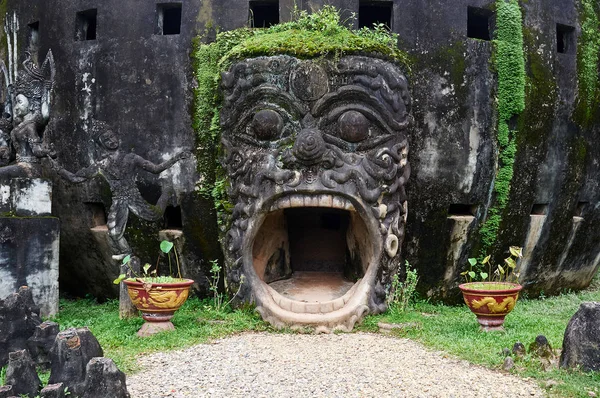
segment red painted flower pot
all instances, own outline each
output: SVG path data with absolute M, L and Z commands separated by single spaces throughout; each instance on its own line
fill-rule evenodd
M 175 311 L 181 307 L 188 297 L 190 288 L 194 281 L 190 279 L 182 279 L 182 282 L 164 283 L 143 283 L 138 281 L 128 280 L 123 281 L 127 286 L 129 296 L 132 302 L 141 313 L 143 318 L 146 322 L 138 332 L 138 335 L 142 337 L 146 336 L 167 330 L 174 330 L 174 327 L 170 320 L 173 316 Z
M 507 282 L 472 282 L 459 285 L 465 302 L 469 308 L 476 316 L 482 330 L 503 330 L 502 326 L 506 315 L 515 307 L 518 296 L 522 288 L 519 284 Z

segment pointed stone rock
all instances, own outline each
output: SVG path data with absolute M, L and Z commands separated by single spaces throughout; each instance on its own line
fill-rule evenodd
M 27 348 L 26 340 L 33 335 L 36 327 L 41 323 L 39 307 L 35 305 L 31 289 L 26 286 L 22 286 L 17 293 L 13 293 L 0 302 L 0 367 L 5 366 L 8 362 L 8 353 Z
M 55 384 L 51 384 L 46 386 L 40 393 L 40 398 L 66 398 L 65 388 L 63 384 L 64 383 L 57 383 Z
M 58 334 L 50 352 L 51 370 L 49 384 L 62 383 L 67 387 L 72 394 L 81 396 L 83 392 L 87 364 L 92 358 L 103 356 L 103 352 L 98 341 L 88 328 L 71 328 L 59 333 Z
M 549 359 L 553 358 L 554 356 L 552 348 L 549 342 L 546 337 L 542 335 L 538 335 L 535 340 L 535 341 L 530 344 L 529 349 L 529 353 L 537 357 Z
M 87 397 L 102 398 L 129 398 L 130 396 L 126 387 L 126 377 L 124 373 L 118 369 L 112 360 L 108 358 L 99 357 L 91 359 L 87 366 L 86 373 L 85 387 L 83 396 Z
M 560 368 L 568 368 L 579 367 L 585 371 L 600 371 L 600 302 L 587 302 L 581 304 L 579 309 L 570 320 L 567 326 L 564 336 L 562 353 L 560 359 Z
M 32 358 L 36 364 L 38 366 L 45 370 L 50 370 L 50 359 L 49 357 L 50 351 L 60 330 L 57 323 L 49 321 L 46 321 L 36 327 L 33 336 L 27 340 L 27 346 Z
M 33 398 L 37 395 L 42 384 L 37 374 L 35 364 L 26 349 L 18 351 L 12 352 L 9 355 L 9 362 L 6 370 L 5 383 L 12 386 L 12 395 L 26 395 Z

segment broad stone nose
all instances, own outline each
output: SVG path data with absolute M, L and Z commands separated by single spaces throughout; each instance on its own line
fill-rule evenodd
M 307 165 L 313 165 L 319 163 L 322 159 L 326 149 L 325 143 L 319 130 L 315 128 L 306 128 L 301 130 L 296 139 L 293 149 L 294 156 L 301 162 Z

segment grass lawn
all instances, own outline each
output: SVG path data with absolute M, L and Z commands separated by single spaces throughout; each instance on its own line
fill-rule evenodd
M 515 342 L 520 341 L 527 347 L 540 334 L 544 334 L 555 349 L 560 349 L 567 323 L 583 301 L 600 301 L 600 281 L 597 277 L 592 287 L 586 291 L 542 299 L 530 300 L 520 298 L 515 309 L 506 319 L 504 332 L 481 333 L 474 315 L 464 306 L 447 306 L 420 301 L 414 304 L 405 312 L 390 311 L 385 314 L 367 317 L 357 331 L 378 332 L 377 323 L 381 321 L 396 323 L 410 323 L 414 325 L 397 335 L 419 341 L 426 346 L 487 367 L 499 369 L 505 359 L 501 353 L 503 348 L 511 348 Z M 120 369 L 127 373 L 136 372 L 136 357 L 142 353 L 183 348 L 228 335 L 248 331 L 265 331 L 276 332 L 266 324 L 252 310 L 216 311 L 211 307 L 209 301 L 190 298 L 176 314 L 173 320 L 177 330 L 142 339 L 135 335 L 143 322 L 140 318 L 119 321 L 117 300 L 98 305 L 92 300 L 61 301 L 59 315 L 53 319 L 61 325 L 61 329 L 88 326 L 100 342 L 106 356 L 112 358 Z M 589 397 L 588 392 L 592 391 L 600 397 L 600 372 L 588 373 L 560 370 L 555 367 L 545 372 L 537 360 L 527 355 L 521 359 L 515 359 L 515 366 L 510 372 L 521 377 L 535 379 L 551 396 L 566 397 Z M 554 385 L 547 388 L 548 380 Z M 49 374 L 43 374 L 43 378 L 47 380 Z

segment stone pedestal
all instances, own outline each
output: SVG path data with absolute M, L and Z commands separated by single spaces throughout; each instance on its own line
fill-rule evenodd
M 52 188 L 50 182 L 42 179 L 12 179 L 9 183 L 0 185 L 0 208 L 2 212 L 0 218 L 0 300 L 17 291 L 20 286 L 28 285 L 31 289 L 35 303 L 40 307 L 42 317 L 58 313 L 58 279 L 60 224 L 58 218 L 51 217 L 51 194 Z

